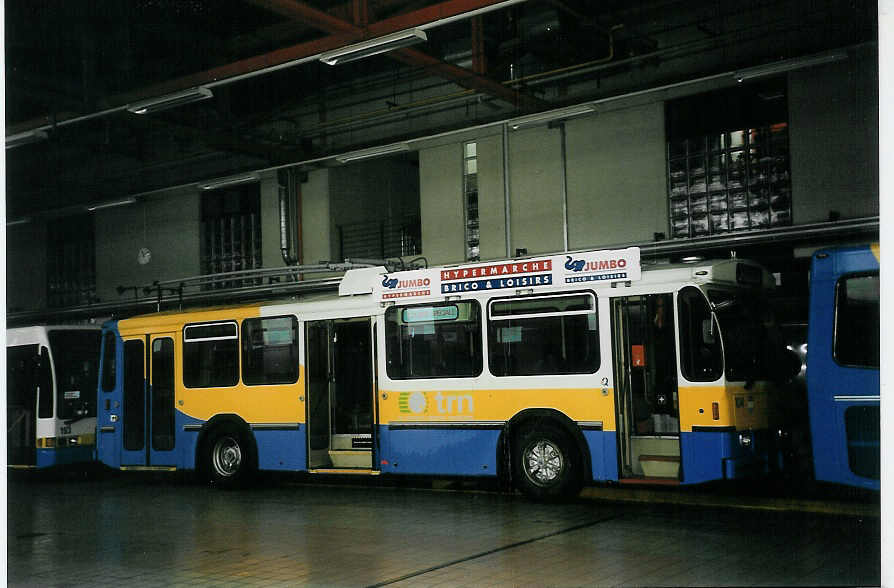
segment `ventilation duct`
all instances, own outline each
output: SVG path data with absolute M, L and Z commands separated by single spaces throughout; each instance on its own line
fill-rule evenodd
M 298 170 L 286 169 L 278 171 L 279 195 L 280 232 L 280 244 L 283 261 L 287 266 L 298 265 L 300 261 L 300 179 Z

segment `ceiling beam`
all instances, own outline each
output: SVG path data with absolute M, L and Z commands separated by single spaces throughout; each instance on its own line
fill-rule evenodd
M 326 37 L 281 48 L 263 54 L 222 65 L 203 71 L 167 80 L 157 84 L 109 97 L 107 110 L 97 113 L 79 116 L 71 113 L 52 113 L 30 120 L 7 124 L 7 135 L 48 125 L 65 124 L 68 119 L 82 119 L 103 116 L 124 108 L 127 104 L 207 84 L 226 83 L 228 79 L 263 74 L 265 70 L 310 58 L 321 53 L 339 48 L 358 41 L 428 24 L 447 18 L 459 17 L 465 13 L 501 4 L 508 0 L 451 0 L 372 23 L 365 30 L 338 19 L 297 2 L 278 0 L 249 0 L 281 15 L 307 22 L 313 21 L 320 25 L 343 31 Z M 439 67 L 439 76 L 453 75 L 467 87 L 482 91 L 489 87 L 491 94 L 528 109 L 543 108 L 547 104 L 533 98 L 527 97 L 486 78 L 474 79 L 469 71 L 445 64 Z M 427 65 L 431 58 L 420 57 L 419 61 Z
M 298 20 L 332 35 L 352 35 L 357 40 L 376 37 L 393 32 L 412 28 L 446 18 L 459 15 L 489 5 L 498 4 L 499 0 L 451 0 L 412 12 L 369 24 L 366 30 L 347 21 L 337 18 L 297 0 L 247 0 L 250 4 L 267 9 L 281 16 Z M 416 49 L 407 48 L 390 52 L 386 55 L 407 65 L 421 67 L 432 74 L 454 82 L 463 87 L 487 94 L 506 101 L 524 110 L 533 110 L 548 107 L 547 103 L 470 70 L 450 64 Z

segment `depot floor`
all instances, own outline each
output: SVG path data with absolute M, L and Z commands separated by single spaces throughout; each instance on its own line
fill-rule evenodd
M 9 585 L 50 586 L 295 586 L 566 586 L 877 585 L 880 581 L 880 521 L 877 517 L 843 516 L 671 505 L 623 504 L 591 499 L 562 504 L 536 504 L 519 496 L 482 492 L 450 492 L 387 486 L 339 485 L 272 480 L 250 490 L 219 491 L 176 478 L 115 475 L 86 480 L 79 476 L 10 478 L 8 485 L 7 545 Z

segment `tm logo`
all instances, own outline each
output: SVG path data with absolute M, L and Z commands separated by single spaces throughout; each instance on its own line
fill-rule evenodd
M 440 414 L 470 414 L 474 412 L 474 402 L 471 395 L 446 394 L 436 392 L 433 398 L 433 412 Z M 401 392 L 398 399 L 399 411 L 405 414 L 429 414 L 429 403 L 427 394 L 423 392 Z
M 580 272 L 584 268 L 585 262 L 583 259 L 575 260 L 570 256 L 566 256 L 567 260 L 565 264 L 565 269 L 570 270 L 574 272 Z

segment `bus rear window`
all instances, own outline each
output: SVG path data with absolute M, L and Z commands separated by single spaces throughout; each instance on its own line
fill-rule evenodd
M 480 309 L 476 302 L 468 301 L 448 304 L 407 307 L 391 307 L 385 313 L 387 374 L 392 379 L 472 377 L 481 373 L 483 364 Z
M 48 336 L 55 363 L 57 396 L 57 417 L 63 419 L 77 419 L 96 416 L 96 404 L 99 354 L 101 339 L 100 330 L 50 330 Z
M 570 295 L 512 299 L 493 301 L 490 306 L 488 328 L 490 371 L 496 376 L 594 373 L 598 369 L 600 361 L 595 297 L 591 294 Z
M 843 277 L 837 284 L 834 346 L 835 358 L 839 364 L 847 366 L 879 368 L 880 362 L 880 312 L 879 308 L 880 292 L 879 274 Z

